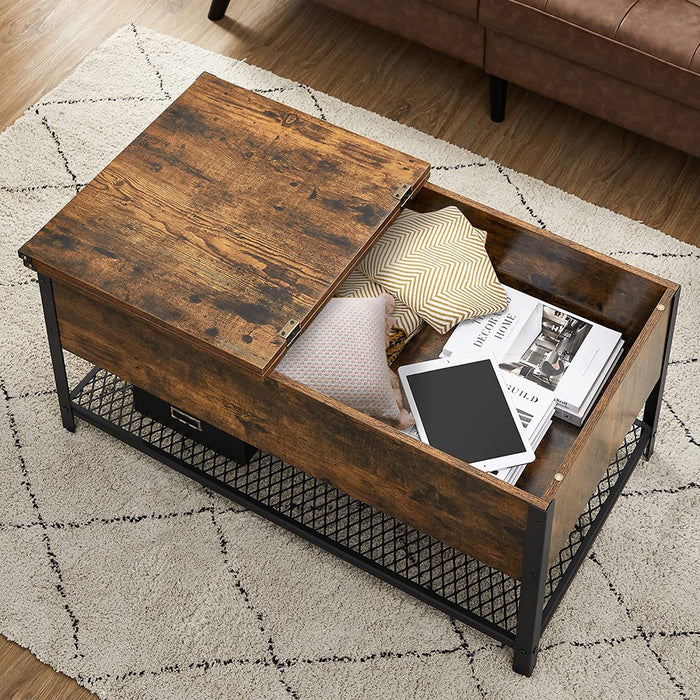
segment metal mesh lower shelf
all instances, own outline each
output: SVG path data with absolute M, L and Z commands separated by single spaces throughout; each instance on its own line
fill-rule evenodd
M 198 474 L 216 480 L 223 492 L 265 514 L 273 512 L 300 534 L 313 534 L 315 542 L 348 552 L 346 558 L 366 562 L 365 567 L 389 579 L 400 579 L 408 589 L 427 591 L 433 604 L 471 623 L 478 619 L 492 634 L 511 644 L 516 632 L 520 583 L 501 572 L 445 545 L 436 539 L 393 518 L 268 454 L 257 452 L 248 464 L 240 465 L 192 440 L 144 416 L 133 409 L 131 385 L 103 370 L 95 369 L 73 390 L 72 399 L 77 414 L 105 429 L 136 446 L 148 446 L 159 457 L 196 478 Z M 605 501 L 633 454 L 639 452 L 643 426 L 636 423 L 628 434 L 554 565 L 550 570 L 545 592 L 547 602 L 561 582 Z

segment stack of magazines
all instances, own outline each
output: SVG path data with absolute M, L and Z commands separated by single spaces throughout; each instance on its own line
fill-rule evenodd
M 504 311 L 459 323 L 442 350 L 441 357 L 453 359 L 458 365 L 460 357 L 478 350 L 488 350 L 495 356 L 512 403 L 525 430 L 525 436 L 535 451 L 556 416 L 577 426 L 581 426 L 623 352 L 622 334 L 506 286 L 508 305 Z M 520 464 L 487 471 L 497 478 L 514 486 L 528 465 Z M 420 436 L 415 426 L 402 432 L 419 440 Z
M 577 426 L 581 426 L 622 353 L 623 341 L 620 333 L 543 302 L 536 298 L 506 286 L 508 305 L 504 311 L 491 315 L 462 322 L 455 329 L 443 349 L 441 356 L 446 357 L 484 348 L 493 352 L 500 367 L 506 374 L 506 383 L 512 378 L 522 379 L 533 388 L 542 388 L 557 400 L 554 415 Z
M 505 376 L 506 385 L 521 422 L 525 428 L 525 434 L 533 449 L 536 450 L 545 434 L 551 425 L 555 410 L 556 401 L 552 392 L 535 385 L 516 375 Z M 528 464 L 522 464 L 489 472 L 501 480 L 514 485 L 520 477 Z

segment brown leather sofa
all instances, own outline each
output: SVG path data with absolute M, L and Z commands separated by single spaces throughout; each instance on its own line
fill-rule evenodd
M 507 80 L 699 157 L 700 153 L 700 0 L 315 0 L 361 20 L 480 67 L 491 76 L 491 115 L 497 122 L 503 118 Z

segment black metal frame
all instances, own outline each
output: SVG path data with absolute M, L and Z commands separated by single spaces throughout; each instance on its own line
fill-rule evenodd
M 669 361 L 672 342 L 675 326 L 680 296 L 680 289 L 671 297 L 671 307 L 669 311 L 669 319 L 665 345 L 664 349 L 662 371 L 659 379 L 649 396 L 645 404 L 643 419 L 651 428 L 651 435 L 649 443 L 645 452 L 645 458 L 648 460 L 653 454 L 661 407 L 663 394 Z
M 538 641 L 647 444 L 651 430 L 638 420 L 629 435 L 552 568 L 547 567 L 554 502 L 545 511 L 531 505 L 528 515 L 524 574 L 520 582 L 396 520 L 269 455 L 258 452 L 246 466 L 238 464 L 132 409 L 131 385 L 103 370 L 94 367 L 72 392 L 72 408 L 75 415 L 237 503 L 461 621 L 515 649 L 513 667 L 519 673 L 530 676 L 536 662 Z
M 212 0 L 208 14 L 208 19 L 213 21 L 217 21 L 223 18 L 228 7 L 230 0 Z
M 548 568 L 549 548 L 554 508 L 552 501 L 546 511 L 531 505 L 528 510 L 523 570 L 519 603 L 519 613 L 513 661 L 513 670 L 530 677 L 537 659 L 538 645 L 543 625 L 543 609 Z
M 60 339 L 53 292 L 53 285 L 51 279 L 39 273 L 38 278 L 50 353 L 63 427 L 71 432 L 75 432 L 76 427 L 71 405 L 69 386 L 67 378 L 64 358 Z
M 272 456 L 259 453 L 243 466 L 133 410 L 131 385 L 106 371 L 95 367 L 69 392 L 50 279 L 38 276 L 63 425 L 69 430 L 75 431 L 75 415 L 237 503 L 461 621 L 514 648 L 513 669 L 530 676 L 536 663 L 539 639 L 643 453 L 649 452 L 656 426 L 665 370 L 646 405 L 645 416 L 656 420 L 651 425 L 636 420 L 553 566 L 548 568 L 550 536 L 555 502 L 546 510 L 529 506 L 522 581 L 516 580 L 351 497 Z M 667 363 L 677 301 L 674 297 L 664 362 Z
M 502 78 L 494 75 L 489 75 L 490 116 L 492 121 L 498 123 L 503 122 L 505 118 L 508 82 Z

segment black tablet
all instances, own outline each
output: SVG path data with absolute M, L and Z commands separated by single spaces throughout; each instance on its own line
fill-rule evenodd
M 534 462 L 535 456 L 507 391 L 493 354 L 486 350 L 403 366 L 399 370 L 399 375 L 416 423 L 418 433 L 423 441 L 484 471 Z

